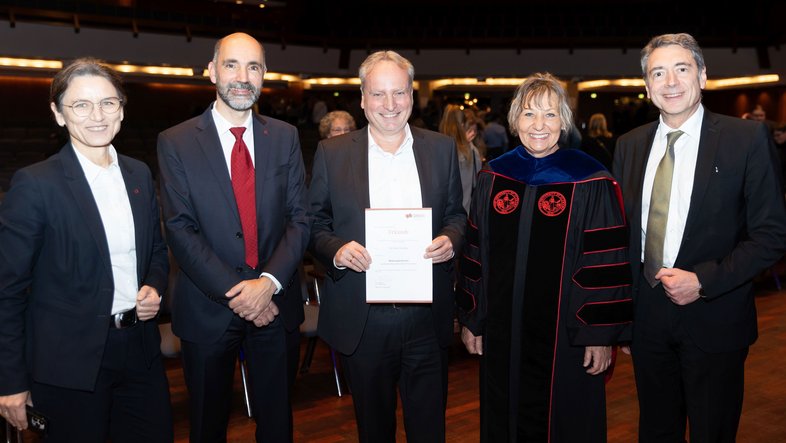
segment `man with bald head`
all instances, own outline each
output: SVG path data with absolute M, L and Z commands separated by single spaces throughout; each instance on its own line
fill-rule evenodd
M 160 133 L 158 141 L 162 204 L 168 243 L 179 267 L 173 291 L 172 328 L 182 341 L 183 368 L 190 399 L 190 442 L 225 442 L 235 365 L 241 346 L 249 367 L 251 401 L 257 426 L 256 441 L 283 442 L 292 440 L 291 409 L 289 402 L 286 333 L 295 330 L 304 318 L 297 269 L 310 236 L 304 200 L 304 169 L 297 130 L 287 123 L 253 113 L 252 108 L 259 97 L 266 68 L 262 44 L 249 35 L 237 32 L 218 41 L 208 69 L 217 93 L 216 101 L 201 115 Z

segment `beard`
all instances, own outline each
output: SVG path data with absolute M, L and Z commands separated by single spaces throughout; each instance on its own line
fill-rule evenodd
M 231 82 L 224 84 L 218 84 L 217 87 L 218 94 L 222 101 L 232 109 L 238 111 L 245 111 L 252 108 L 260 96 L 260 90 L 250 83 L 238 82 Z M 239 89 L 251 91 L 251 96 L 242 96 L 238 97 L 233 95 L 231 91 L 233 89 Z

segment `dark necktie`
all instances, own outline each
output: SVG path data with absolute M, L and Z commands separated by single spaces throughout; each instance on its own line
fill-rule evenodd
M 667 224 L 674 166 L 674 145 L 676 141 L 684 132 L 677 130 L 667 133 L 667 149 L 657 168 L 652 190 L 649 211 L 645 243 L 644 275 L 650 285 L 654 287 L 660 282 L 654 277 L 663 265 L 663 259 L 664 243 Z
M 241 221 L 245 250 L 245 263 L 252 268 L 256 268 L 258 264 L 257 223 L 256 215 L 255 182 L 255 170 L 247 147 L 242 137 L 246 127 L 236 127 L 229 129 L 236 139 L 232 149 L 231 160 L 231 179 Z

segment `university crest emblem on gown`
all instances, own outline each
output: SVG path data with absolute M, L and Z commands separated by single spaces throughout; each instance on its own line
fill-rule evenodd
M 552 191 L 553 192 L 547 192 L 541 196 L 538 202 L 538 208 L 542 214 L 551 217 L 559 216 L 565 209 L 567 205 L 566 198 L 561 193 Z
M 518 194 L 511 190 L 502 190 L 494 196 L 493 206 L 496 212 L 503 215 L 509 214 L 514 211 L 515 211 L 519 204 L 520 200 Z

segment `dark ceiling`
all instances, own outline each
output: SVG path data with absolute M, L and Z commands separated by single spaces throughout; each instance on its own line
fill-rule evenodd
M 690 2 L 596 0 L 592 1 L 558 0 L 536 2 L 529 0 L 428 0 L 352 1 L 268 0 L 265 8 L 258 8 L 259 0 L 242 0 L 246 4 L 237 4 L 234 0 L 0 0 L 0 18 L 13 26 L 18 22 L 56 23 L 75 27 L 121 28 L 135 33 L 148 32 L 181 34 L 187 37 L 217 37 L 236 31 L 245 31 L 268 43 L 314 46 L 339 50 L 391 48 L 427 49 L 548 48 L 580 49 L 587 48 L 639 49 L 654 35 L 669 32 L 688 32 L 694 35 L 703 47 L 754 48 L 761 50 L 786 43 L 786 2 L 754 0 L 732 2 L 716 1 L 711 7 Z

